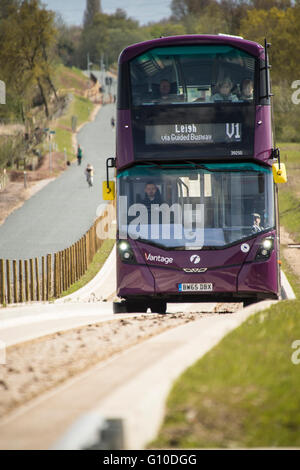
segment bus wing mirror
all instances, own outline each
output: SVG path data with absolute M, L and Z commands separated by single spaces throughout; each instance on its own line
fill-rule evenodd
M 103 182 L 102 191 L 103 200 L 114 200 L 115 196 L 115 185 L 114 181 L 109 181 L 109 168 L 116 168 L 116 159 L 111 157 L 106 159 L 106 180 L 107 181 Z
M 273 175 L 273 176 L 275 183 L 279 184 L 280 183 L 286 183 L 287 181 L 287 176 L 285 164 L 281 163 L 275 163 L 272 165 Z
M 102 194 L 103 200 L 107 201 L 114 200 L 115 198 L 115 182 L 113 181 L 104 181 L 102 184 Z

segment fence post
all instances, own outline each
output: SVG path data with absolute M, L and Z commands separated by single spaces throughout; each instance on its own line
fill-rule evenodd
M 70 282 L 69 287 L 73 282 L 73 264 L 72 251 L 72 247 L 73 246 L 69 247 L 69 268 L 70 272 L 69 279 Z
M 59 295 L 59 260 L 58 253 L 55 253 L 54 256 L 54 296 L 56 299 Z
M 7 289 L 7 303 L 10 304 L 11 302 L 11 284 L 10 267 L 10 261 L 8 260 L 6 260 L 6 271 Z
M 84 273 L 87 269 L 87 265 L 88 267 L 87 260 L 87 237 L 85 233 L 84 238 L 84 244 L 83 242 L 84 246 Z
M 36 287 L 36 300 L 39 301 L 40 301 L 40 288 L 39 271 L 39 265 L 38 258 L 35 258 L 35 269 Z
M 67 250 L 68 262 L 67 266 L 68 268 L 68 289 L 72 283 L 72 265 L 71 252 L 71 248 L 70 246 Z
M 53 278 L 54 296 L 56 299 L 57 295 L 57 257 L 55 252 L 54 254 L 54 261 Z
M 4 260 L 2 259 L 0 259 L 0 302 L 3 306 L 5 303 L 5 286 L 4 269 Z
M 63 277 L 64 273 L 63 268 L 63 253 L 61 250 L 59 253 L 59 294 L 60 296 L 63 290 Z
M 13 291 L 14 303 L 16 303 L 18 302 L 17 291 L 17 265 L 16 260 L 13 260 Z
M 51 258 L 51 254 L 48 254 L 47 257 L 47 271 L 46 290 L 46 300 L 50 300 L 49 299 L 51 296 L 51 291 L 52 285 L 51 281 L 52 273 Z
M 56 275 L 57 279 L 56 284 L 56 297 L 59 297 L 59 293 L 60 289 L 59 287 L 60 281 L 60 277 L 59 275 L 60 271 L 60 267 L 59 260 L 60 262 L 59 253 L 58 251 L 56 254 L 56 265 L 57 263 L 56 270 Z
M 76 280 L 76 256 L 75 245 L 73 244 L 71 248 L 72 252 L 72 261 L 73 265 L 72 274 L 72 285 Z
M 23 264 L 22 260 L 19 260 L 19 300 L 22 304 L 24 302 L 23 287 Z
M 80 240 L 78 241 L 77 242 L 77 252 L 78 264 L 77 271 L 78 279 L 80 279 L 81 275 L 81 260 L 80 256 L 81 256 L 80 244 Z
M 80 275 L 81 277 L 84 273 L 84 241 L 83 236 L 80 241 Z
M 33 259 L 30 259 L 30 292 L 30 300 L 33 301 L 34 299 L 34 272 Z
M 28 303 L 29 299 L 29 275 L 28 264 L 28 260 L 26 260 L 24 261 L 25 265 L 25 299 Z
M 45 289 L 45 258 L 46 257 L 42 256 L 42 301 L 44 301 L 46 300 Z
M 89 266 L 89 262 L 90 258 L 89 254 L 90 250 L 90 246 L 89 231 L 87 231 L 86 236 L 86 253 L 87 267 Z
M 77 281 L 80 277 L 80 254 L 79 247 L 79 243 L 77 240 L 75 247 L 76 245 L 76 261 L 77 269 L 76 268 Z
M 63 291 L 66 291 L 67 289 L 67 256 L 66 249 L 64 249 L 62 254 L 63 270 Z
M 74 245 L 74 249 L 75 265 L 75 281 L 79 280 L 78 279 L 78 246 L 77 241 Z

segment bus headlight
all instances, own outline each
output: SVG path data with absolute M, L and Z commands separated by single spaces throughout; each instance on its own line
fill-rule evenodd
M 120 240 L 117 245 L 118 251 L 120 257 L 123 262 L 135 262 L 135 259 L 134 254 L 129 242 L 125 240 Z
M 269 237 L 264 239 L 263 239 L 257 251 L 256 255 L 255 260 L 260 261 L 266 260 L 269 259 L 274 248 L 274 239 L 273 237 Z

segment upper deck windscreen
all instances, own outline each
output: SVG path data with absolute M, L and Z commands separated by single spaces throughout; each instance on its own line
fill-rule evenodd
M 221 45 L 196 45 L 157 47 L 146 52 L 130 61 L 130 70 L 132 122 L 135 158 L 139 160 L 145 159 L 222 158 L 229 156 L 247 157 L 253 153 L 256 88 L 256 58 L 242 50 L 223 44 Z
M 202 46 L 179 46 L 155 48 L 139 56 L 131 61 L 130 68 L 133 106 L 190 103 L 201 104 L 219 102 L 253 102 L 255 58 L 243 51 L 226 45 L 204 45 Z

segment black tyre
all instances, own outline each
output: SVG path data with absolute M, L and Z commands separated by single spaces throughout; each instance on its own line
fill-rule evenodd
M 118 302 L 114 302 L 113 305 L 113 312 L 114 314 L 121 313 L 141 313 L 139 312 L 145 313 L 147 310 L 147 306 L 144 302 L 140 301 L 128 300 L 123 300 L 125 301 Z
M 145 313 L 147 310 L 147 306 L 144 302 L 140 301 L 130 300 L 129 302 L 127 299 L 126 304 L 127 312 L 130 313 Z
M 113 312 L 114 314 L 123 313 L 127 313 L 126 307 L 126 303 L 123 301 L 121 302 L 113 302 Z
M 152 313 L 156 313 L 165 314 L 166 312 L 167 307 L 167 303 L 164 301 L 154 301 L 156 302 L 151 302 L 150 307 Z

